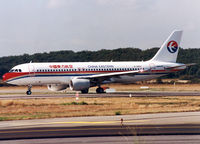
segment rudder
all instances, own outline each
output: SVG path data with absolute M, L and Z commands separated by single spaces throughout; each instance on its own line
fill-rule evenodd
M 182 31 L 175 30 L 175 31 L 172 32 L 172 33 L 163 44 L 159 50 L 156 54 L 150 61 L 154 61 L 171 62 L 176 62 L 177 57 L 179 49 L 179 47 L 182 35 Z

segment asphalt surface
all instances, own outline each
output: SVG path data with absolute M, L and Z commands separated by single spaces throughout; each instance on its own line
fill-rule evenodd
M 110 93 L 98 94 L 94 93 L 84 94 L 79 94 L 79 97 L 86 97 L 90 98 L 101 97 L 135 97 L 154 97 L 171 96 L 200 96 L 200 92 L 118 92 L 116 93 Z M 35 94 L 31 95 L 19 94 L 12 94 L 0 95 L 0 99 L 27 99 L 44 98 L 60 98 L 75 97 L 75 94 L 69 94 L 65 93 L 67 94 Z
M 137 125 L 115 126 L 91 126 L 67 127 L 51 127 L 29 128 L 23 128 L 12 130 L 11 129 L 7 130 L 1 130 L 0 135 L 1 133 L 1 137 L 0 140 L 6 140 L 27 139 L 31 139 L 52 138 L 67 138 L 80 137 L 84 137 L 115 136 L 139 136 L 166 135 L 191 135 L 200 134 L 200 125 L 194 124 L 182 124 L 180 125 L 153 125 L 155 126 L 147 125 L 141 125 L 137 126 Z
M 145 144 L 148 143 L 199 143 L 200 137 L 198 137 L 200 134 L 200 112 L 185 112 L 181 113 L 172 113 L 150 114 L 115 116 L 93 117 L 58 118 L 54 119 L 29 120 L 13 121 L 4 121 L 0 122 L 0 143 L 40 143 L 52 143 L 56 141 L 57 144 L 66 143 L 71 143 L 75 144 L 82 143 L 116 143 L 140 143 L 144 141 Z
M 1 136 L 0 140 L 6 140 L 27 139 L 31 139 L 52 138 L 67 138 L 80 137 L 84 137 L 115 136 L 145 136 L 150 135 L 148 136 L 157 135 L 193 135 L 197 134 L 200 135 L 200 125 L 198 124 L 180 124 L 178 125 L 136 125 L 116 126 L 112 126 L 108 125 L 104 126 L 91 126 L 67 127 L 51 127 L 29 128 L 23 128 L 12 130 L 14 129 L 5 130 L 1 130 L 0 134 Z
M 5 144 L 69 144 L 67 143 L 72 144 L 199 144 L 200 140 L 200 135 L 160 135 L 156 136 L 118 136 L 96 137 L 85 137 L 65 138 L 57 138 L 37 139 L 16 140 L 10 140 L 0 141 L 0 143 Z

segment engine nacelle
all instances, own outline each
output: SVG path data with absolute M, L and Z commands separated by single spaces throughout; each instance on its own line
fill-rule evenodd
M 69 86 L 67 85 L 66 85 L 62 84 L 64 85 L 60 84 L 49 84 L 51 85 L 47 85 L 48 89 L 52 91 L 60 91 L 64 90 Z
M 71 90 L 79 91 L 84 90 L 90 88 L 90 80 L 86 79 L 81 79 L 73 78 L 70 82 L 70 84 L 69 85 Z

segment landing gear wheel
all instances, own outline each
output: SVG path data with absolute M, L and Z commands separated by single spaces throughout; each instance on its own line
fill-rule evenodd
M 28 89 L 26 93 L 27 95 L 31 95 L 33 93 L 31 91 L 32 85 L 28 85 Z
M 89 90 L 90 89 L 83 89 L 85 90 L 81 90 L 82 95 L 83 94 L 87 94 Z
M 29 89 L 26 93 L 27 95 L 31 95 L 32 93 Z
M 99 86 L 96 90 L 96 93 L 105 93 L 104 89 L 100 87 Z

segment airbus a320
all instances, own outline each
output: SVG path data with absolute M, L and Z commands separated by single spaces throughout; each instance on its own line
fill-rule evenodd
M 154 79 L 161 76 L 166 75 L 173 72 L 179 71 L 184 69 L 191 64 L 176 63 L 176 61 L 182 34 L 182 31 L 175 30 L 172 33 L 163 44 L 156 54 L 153 58 L 147 61 L 133 62 L 128 61 L 124 62 L 69 62 L 35 63 L 27 63 L 18 65 L 14 67 L 7 73 L 3 75 L 3 81 L 10 84 L 17 85 L 24 85 L 28 86 L 27 95 L 31 95 L 31 87 L 35 85 L 47 85 L 48 89 L 54 91 L 59 91 L 64 90 L 69 87 L 71 90 L 80 91 L 83 93 L 88 93 L 90 87 L 99 86 L 96 90 L 97 93 L 104 93 L 104 89 L 100 85 L 111 83 L 133 83 L 139 81 Z

